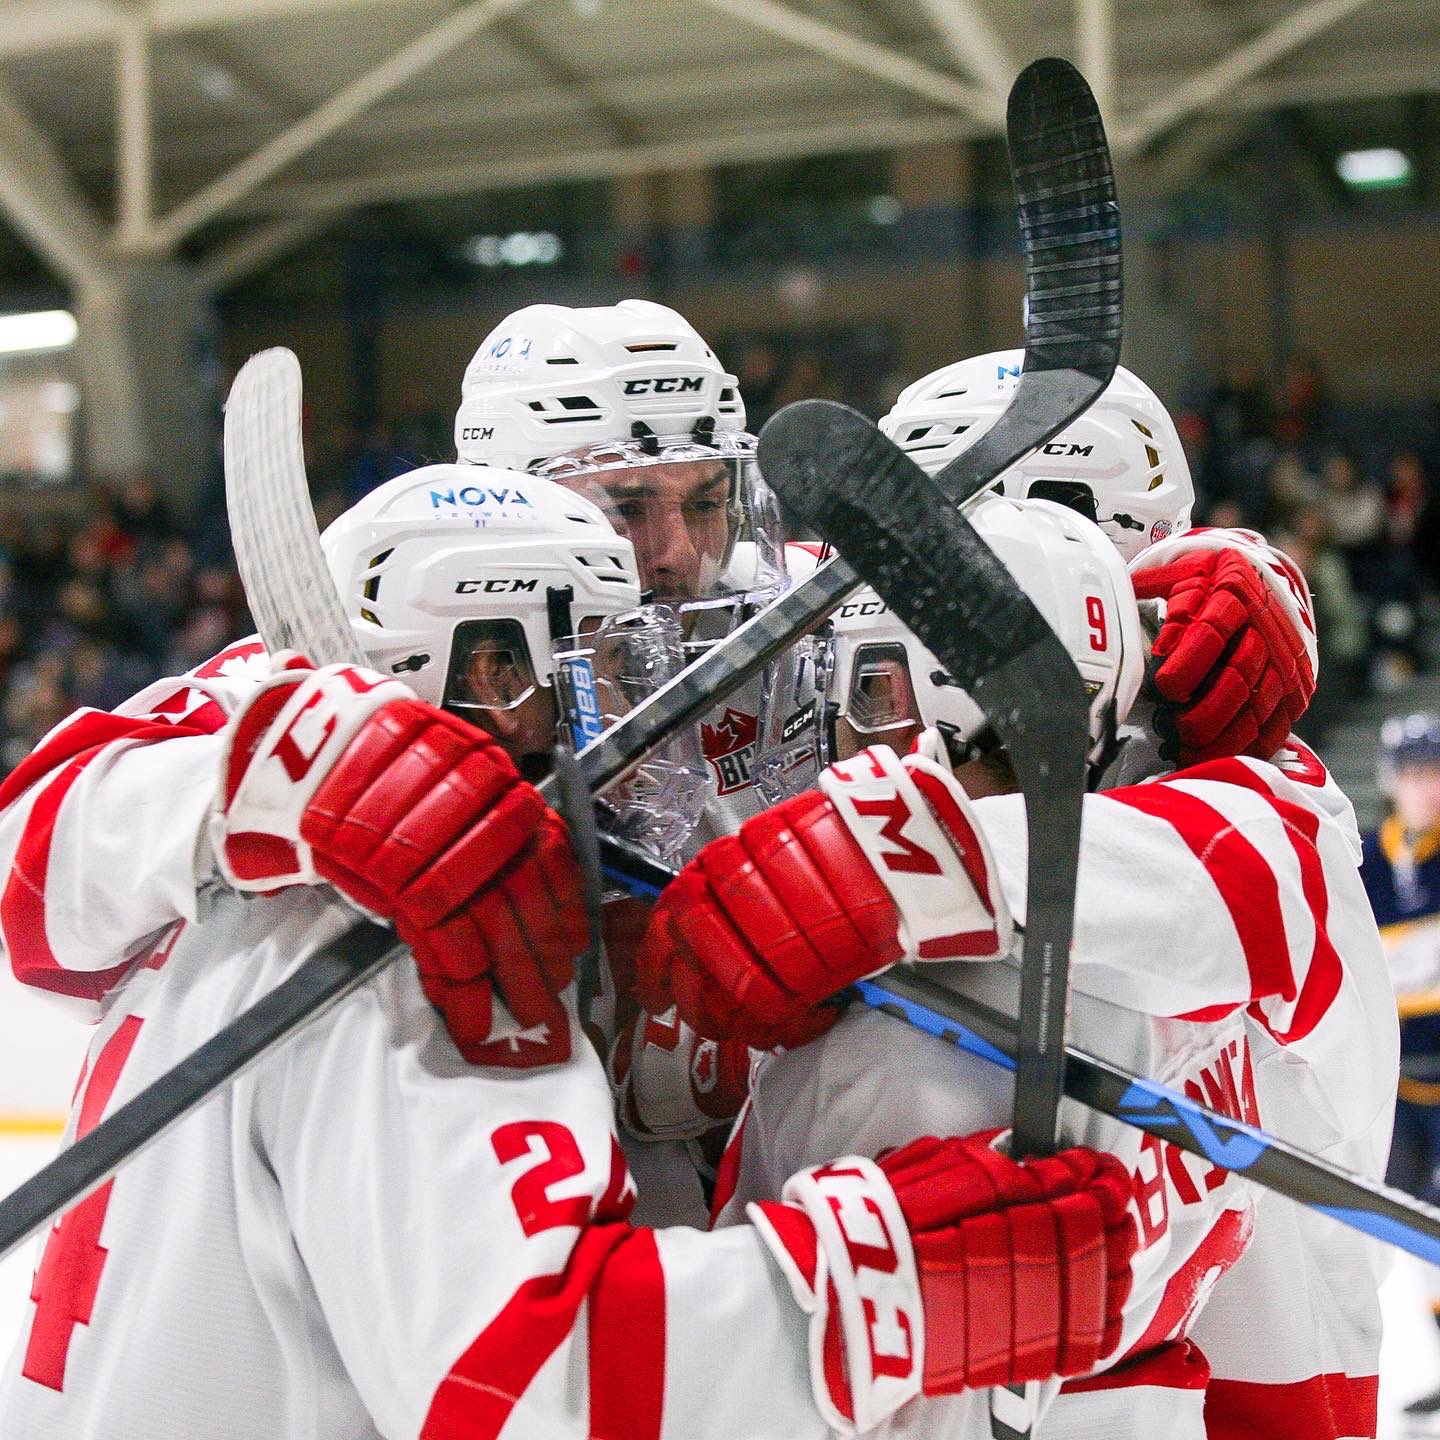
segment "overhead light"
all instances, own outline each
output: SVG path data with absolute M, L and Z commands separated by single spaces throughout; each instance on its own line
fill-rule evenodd
M 563 257 L 564 247 L 559 237 L 551 232 L 514 232 L 507 235 L 475 235 L 465 242 L 464 253 L 471 263 L 488 268 L 554 264 Z
M 75 341 L 78 329 L 75 317 L 69 312 L 61 309 L 35 312 L 0 315 L 0 353 L 9 354 L 46 351 L 66 348 Z
M 900 201 L 892 195 L 883 194 L 872 197 L 868 203 L 867 210 L 869 217 L 874 223 L 887 226 L 898 223 L 903 215 L 903 208 Z
M 216 101 L 225 101 L 235 97 L 237 85 L 234 75 L 222 66 L 206 63 L 199 67 L 196 77 L 200 89 L 209 98 Z
M 1379 147 L 1349 151 L 1339 155 L 1336 162 L 1337 173 L 1346 184 L 1357 189 L 1378 189 L 1402 187 L 1409 183 L 1413 172 L 1410 160 L 1401 150 L 1391 147 Z

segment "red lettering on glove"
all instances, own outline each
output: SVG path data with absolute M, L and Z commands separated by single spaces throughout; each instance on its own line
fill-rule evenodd
M 1183 766 L 1241 754 L 1268 760 L 1281 746 L 1313 696 L 1316 678 L 1301 636 L 1249 559 L 1232 549 L 1209 549 L 1183 553 L 1165 565 L 1133 572 L 1137 598 L 1166 600 L 1166 619 L 1153 647 L 1154 664 L 1150 681 L 1173 720 L 1178 739 L 1178 760 Z

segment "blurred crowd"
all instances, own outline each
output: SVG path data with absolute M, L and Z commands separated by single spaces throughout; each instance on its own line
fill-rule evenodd
M 1440 586 L 1440 434 L 1432 417 L 1342 411 L 1332 403 L 1324 377 L 1311 357 L 1298 354 L 1274 385 L 1257 364 L 1237 363 L 1208 394 L 1176 416 L 1198 489 L 1197 523 L 1256 528 L 1295 558 L 1309 580 L 1317 609 L 1321 668 L 1320 686 L 1302 731 L 1314 742 L 1339 718 L 1349 703 L 1373 693 L 1393 693 L 1436 662 L 1427 616 L 1433 615 Z
M 112 708 L 154 678 L 190 669 L 250 627 L 241 587 L 228 559 L 228 541 L 210 525 L 182 531 L 153 483 L 143 477 L 122 485 L 90 487 L 64 497 L 68 504 L 0 503 L 0 768 L 8 772 L 59 719 L 78 707 Z
M 1256 527 L 1289 552 L 1309 577 L 1319 616 L 1321 685 L 1302 730 L 1315 742 L 1357 697 L 1394 691 L 1440 658 L 1426 645 L 1440 590 L 1440 427 L 1337 410 L 1314 363 L 1299 356 L 1279 384 L 1270 384 L 1257 366 L 1238 364 L 1213 389 L 1176 414 L 1198 488 L 1197 523 Z M 52 725 L 77 706 L 111 708 L 152 679 L 188 669 L 252 627 L 231 561 L 219 474 L 206 481 L 197 516 L 182 526 L 150 480 L 73 489 L 45 504 L 0 498 L 0 774 L 14 765 Z M 376 485 L 412 466 L 451 458 L 448 416 L 417 404 L 370 428 L 336 427 L 306 437 L 317 518 L 322 526 Z M 755 426 L 793 397 L 828 394 L 876 415 L 885 408 L 894 379 L 866 345 L 781 344 L 756 336 L 735 347 Z

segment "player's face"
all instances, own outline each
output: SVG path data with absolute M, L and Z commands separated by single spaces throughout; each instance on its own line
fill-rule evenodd
M 634 544 L 643 589 L 654 591 L 656 602 L 675 605 L 702 597 L 723 562 L 729 545 L 729 498 L 731 471 L 723 462 L 704 460 L 653 465 L 605 473 L 601 477 L 615 524 Z
M 1394 788 L 1394 800 L 1396 811 L 1406 829 L 1414 834 L 1427 831 L 1440 824 L 1440 764 L 1432 763 L 1405 767 L 1396 773 Z

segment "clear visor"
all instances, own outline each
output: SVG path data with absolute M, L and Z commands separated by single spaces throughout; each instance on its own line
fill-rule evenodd
M 825 700 L 834 652 L 833 635 L 828 628 L 799 642 L 766 668 L 762 682 L 760 744 L 751 774 L 769 805 L 814 788 L 819 772 L 835 757 L 830 754 L 828 730 L 825 722 Z
M 781 576 L 779 513 L 754 463 L 755 438 L 746 434 L 720 434 L 711 443 L 691 442 L 661 445 L 649 439 L 596 446 L 580 454 L 559 457 L 537 468 L 537 474 L 585 496 L 603 510 L 618 532 L 634 544 L 642 586 L 657 602 L 678 608 L 769 587 Z
M 536 694 L 538 682 L 522 626 L 514 619 L 487 619 L 462 622 L 455 631 L 443 702 L 445 708 L 458 711 L 489 711 L 504 713 L 517 711 Z
M 554 642 L 554 697 L 558 714 L 560 742 L 577 753 L 676 676 L 685 664 L 678 622 L 667 612 L 652 606 L 634 610 Z M 685 727 L 622 780 L 606 790 L 603 800 L 613 814 L 612 829 L 668 860 L 681 849 L 700 820 L 706 795 L 707 773 L 701 754 L 697 728 Z
M 916 693 L 905 646 L 897 642 L 875 643 L 859 645 L 855 650 L 848 687 L 833 716 L 832 744 L 836 760 L 845 760 L 874 744 L 885 744 L 900 754 L 906 754 L 925 727 Z

